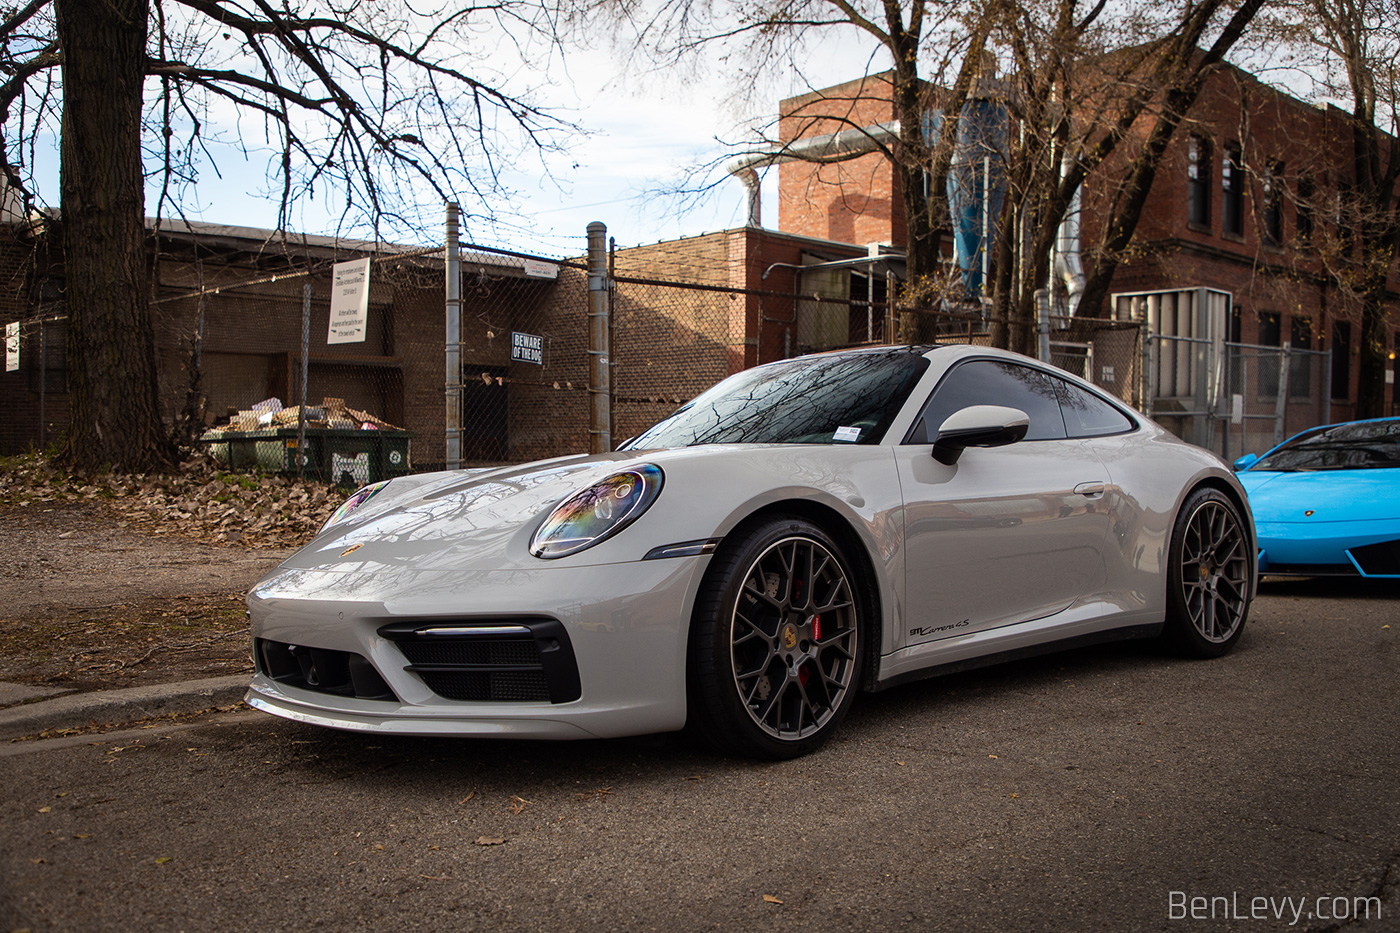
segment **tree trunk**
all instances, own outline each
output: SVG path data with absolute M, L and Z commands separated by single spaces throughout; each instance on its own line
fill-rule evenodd
M 157 369 L 147 281 L 144 218 L 144 184 L 140 141 L 149 0 L 55 0 L 56 20 L 62 54 L 63 108 L 61 152 L 61 222 L 68 321 L 68 384 L 71 418 L 63 459 L 69 467 L 83 471 L 111 468 L 137 471 L 172 466 L 175 450 L 159 414 Z

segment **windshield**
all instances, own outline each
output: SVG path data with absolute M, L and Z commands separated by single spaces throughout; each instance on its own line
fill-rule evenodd
M 1400 419 L 1387 421 L 1351 423 L 1322 428 L 1300 435 L 1258 461 L 1251 469 L 1259 471 L 1292 471 L 1381 468 L 1400 467 Z
M 920 349 L 903 348 L 842 354 L 804 357 L 761 366 L 730 376 L 625 445 L 633 450 L 734 443 L 873 444 L 879 441 L 928 364 Z

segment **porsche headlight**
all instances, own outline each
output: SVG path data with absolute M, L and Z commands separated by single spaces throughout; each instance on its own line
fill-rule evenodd
M 389 484 L 390 480 L 385 480 L 360 488 L 340 505 L 322 527 L 322 532 L 348 518 L 354 511 L 372 498 Z
M 578 552 L 600 542 L 622 530 L 643 514 L 658 497 L 663 481 L 661 468 L 651 464 L 643 465 L 611 475 L 572 495 L 556 506 L 531 539 L 530 550 L 534 556 L 546 559 L 558 558 Z

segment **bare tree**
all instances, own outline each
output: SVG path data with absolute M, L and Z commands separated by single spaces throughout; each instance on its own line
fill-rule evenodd
M 1315 96 L 1344 105 L 1345 133 L 1341 152 L 1326 152 L 1317 169 L 1324 183 L 1317 186 L 1317 200 L 1324 198 L 1331 203 L 1303 205 L 1313 215 L 1331 218 L 1331 228 L 1314 233 L 1320 259 L 1359 319 L 1357 418 L 1384 416 L 1388 292 L 1400 252 L 1400 2 L 1396 0 L 1298 0 L 1288 6 L 1295 15 L 1282 32 L 1300 52 L 1304 72 L 1315 80 Z
M 878 150 L 894 165 L 903 202 L 909 263 L 905 301 L 945 296 L 949 277 L 941 272 L 945 242 L 951 231 L 947 193 L 959 120 L 928 120 L 928 114 L 961 115 L 972 94 L 985 94 L 991 61 L 1004 64 L 1000 94 L 1014 126 L 1002 156 L 1007 188 L 991 293 L 998 343 L 1028 350 L 1036 290 L 1046 281 L 1057 229 L 1085 178 L 1113 159 L 1124 180 L 1108 199 L 1111 210 L 1081 304 L 1097 309 L 1130 238 L 1167 143 L 1213 67 L 1222 60 L 1262 5 L 1262 0 L 1189 0 L 1154 6 L 1143 3 L 1112 7 L 1105 1 L 1051 0 L 771 0 L 734 7 L 711 0 L 664 0 L 654 7 L 632 0 L 599 0 L 599 6 L 636 23 L 636 33 L 658 59 L 673 64 L 714 45 L 730 49 L 724 60 L 742 87 L 762 87 L 759 76 L 774 69 L 806 72 L 807 38 L 835 30 L 856 31 L 875 40 L 877 49 L 862 87 L 889 98 L 898 134 L 874 133 L 857 96 L 811 94 L 809 132 L 866 131 L 866 145 L 850 149 L 801 149 L 787 132 L 760 136 L 758 146 L 812 162 L 843 162 Z
M 794 139 L 778 122 L 755 129 L 755 137 L 732 146 L 740 153 L 779 153 L 815 163 L 841 163 L 875 151 L 894 166 L 907 225 L 908 276 L 915 281 L 938 275 L 948 225 L 945 187 L 956 126 L 949 120 L 932 140 L 925 135 L 926 116 L 933 107 L 958 108 L 977 75 L 993 10 L 959 5 L 957 0 L 768 0 L 753 4 L 733 4 L 715 0 L 594 0 L 589 10 L 632 25 L 627 37 L 633 49 L 669 70 L 699 61 L 702 52 L 721 55 L 737 95 L 751 95 L 771 86 L 770 77 L 780 72 L 814 91 L 806 111 L 789 114 L 804 130 L 835 134 L 847 130 L 867 136 L 858 149 L 802 152 L 785 149 Z M 860 34 L 881 50 L 872 60 L 867 87 L 892 113 L 895 126 L 875 133 L 862 113 L 862 98 L 821 95 L 833 76 L 810 77 L 819 68 L 807 60 L 812 44 L 832 31 Z
M 477 218 L 489 214 L 491 199 L 501 194 L 497 170 L 518 147 L 551 148 L 568 125 L 476 74 L 491 71 L 487 53 L 500 54 L 502 35 L 519 45 L 553 41 L 553 11 L 535 0 L 505 0 L 484 5 L 372 3 L 338 0 L 296 6 L 285 0 L 31 0 L 0 8 L 0 103 L 4 106 L 3 175 L 6 186 L 30 211 L 48 204 L 38 182 L 46 135 L 60 137 L 61 177 L 57 217 L 64 257 L 71 418 L 64 458 L 74 468 L 156 468 L 172 463 L 175 451 L 159 411 L 145 244 L 146 176 L 159 189 L 157 214 L 179 214 L 196 192 L 199 167 L 217 142 L 210 129 L 219 114 L 236 114 L 238 146 L 270 149 L 282 228 L 298 198 L 344 191 L 343 224 L 405 227 L 422 201 L 459 197 Z

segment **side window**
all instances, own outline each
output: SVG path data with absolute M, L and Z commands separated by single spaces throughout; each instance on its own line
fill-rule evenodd
M 911 444 L 932 443 L 942 423 L 955 412 L 972 405 L 998 405 L 1018 409 L 1027 413 L 1031 422 L 1025 440 L 1062 439 L 1066 437 L 1065 424 L 1056 395 L 1056 387 L 1050 377 L 1036 369 L 993 360 L 974 360 L 960 365 L 947 375 L 934 392 L 910 437 Z
M 1136 424 L 1113 405 L 1070 383 L 1056 379 L 1061 393 L 1060 401 L 1068 437 L 1091 437 L 1125 433 L 1133 429 Z

